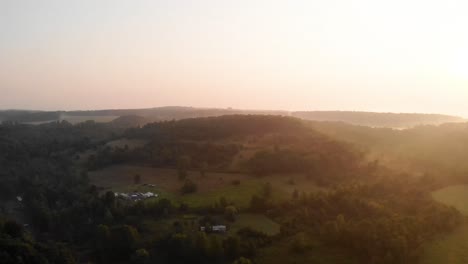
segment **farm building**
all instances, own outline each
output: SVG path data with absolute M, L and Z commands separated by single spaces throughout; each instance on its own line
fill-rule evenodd
M 202 226 L 200 227 L 200 231 L 205 232 L 225 233 L 227 231 L 227 227 L 224 225 L 216 225 L 207 227 Z
M 138 201 L 143 200 L 154 197 L 158 197 L 158 194 L 157 194 L 150 192 L 143 193 L 137 192 L 133 192 L 135 193 L 115 193 L 114 195 L 119 198 L 122 198 L 127 200 Z
M 224 225 L 215 225 L 217 226 L 212 226 L 212 231 L 215 232 L 219 232 L 223 233 L 227 231 L 227 227 Z

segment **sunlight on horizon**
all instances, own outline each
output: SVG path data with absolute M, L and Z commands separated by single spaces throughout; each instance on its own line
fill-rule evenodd
M 468 96 L 468 29 L 468 3 L 461 1 L 390 1 L 225 1 L 53 1 L 8 0 L 0 2 L 0 108 L 61 109 L 91 109 L 148 107 L 167 105 L 299 110 L 347 110 L 443 113 L 468 116 L 465 101 Z

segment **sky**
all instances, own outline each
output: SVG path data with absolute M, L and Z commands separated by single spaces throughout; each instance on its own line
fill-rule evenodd
M 74 110 L 81 109 L 138 108 L 162 106 L 227 107 L 248 109 L 319 110 L 335 110 L 442 113 L 468 117 L 468 1 L 444 0 L 304 0 L 290 1 L 268 0 L 73 0 L 0 0 L 0 109 Z

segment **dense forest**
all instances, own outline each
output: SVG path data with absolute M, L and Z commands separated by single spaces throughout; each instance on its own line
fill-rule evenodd
M 303 121 L 292 117 L 265 115 L 226 115 L 222 116 L 161 121 L 143 125 L 138 118 L 121 118 L 119 122 L 101 123 L 89 121 L 73 125 L 65 121 L 36 125 L 5 121 L 0 126 L 0 210 L 0 258 L 3 263 L 273 263 L 265 260 L 271 251 L 287 252 L 276 257 L 276 263 L 288 262 L 288 256 L 324 257 L 323 248 L 341 253 L 348 262 L 326 262 L 336 263 L 418 263 L 424 243 L 452 230 L 464 222 L 464 217 L 455 209 L 438 203 L 431 198 L 430 191 L 447 183 L 441 177 L 450 174 L 452 181 L 463 181 L 464 164 L 467 124 L 453 124 L 418 127 L 402 131 L 355 126 L 341 123 Z M 122 190 L 98 186 L 91 175 L 115 166 L 131 166 L 169 171 L 178 191 L 156 189 L 166 196 L 145 200 L 127 201 L 116 194 Z M 279 225 L 279 232 L 270 234 L 248 226 L 222 233 L 215 232 L 214 226 L 234 227 L 245 215 L 261 215 Z M 215 188 L 202 185 L 211 177 L 218 183 L 231 175 L 235 178 L 226 184 L 249 201 L 245 207 L 226 192 L 221 196 L 210 195 Z M 134 173 L 127 189 L 150 188 L 145 176 Z M 393 167 L 391 160 L 402 154 L 409 167 Z M 198 195 L 208 202 L 196 205 L 186 202 Z M 152 175 L 155 182 L 161 175 Z M 249 188 L 259 183 L 259 188 Z

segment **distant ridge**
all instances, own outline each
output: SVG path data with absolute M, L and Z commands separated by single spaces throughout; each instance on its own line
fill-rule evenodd
M 206 117 L 240 114 L 263 115 L 271 115 L 292 116 L 301 119 L 319 121 L 345 122 L 350 124 L 374 127 L 407 128 L 422 125 L 437 125 L 445 123 L 462 122 L 467 122 L 462 117 L 438 114 L 396 113 L 359 112 L 349 111 L 299 111 L 293 112 L 278 110 L 248 110 L 225 108 L 203 108 L 172 106 L 166 107 L 161 107 L 138 109 L 118 109 L 96 110 L 70 111 L 41 111 L 19 110 L 10 110 L 0 111 L 0 121 L 13 121 L 23 123 L 39 123 L 66 120 L 66 121 L 77 120 L 93 120 L 97 122 L 111 122 L 113 125 L 126 127 L 133 126 L 140 126 L 150 122 L 169 120 L 175 120 L 191 118 Z
M 293 112 L 292 116 L 303 119 L 318 121 L 327 121 L 344 122 L 357 125 L 376 127 L 405 128 L 423 125 L 439 125 L 445 123 L 464 122 L 468 121 L 460 117 L 447 115 L 437 114 L 404 113 L 386 113 L 370 112 L 348 111 L 301 111 L 297 112 Z

